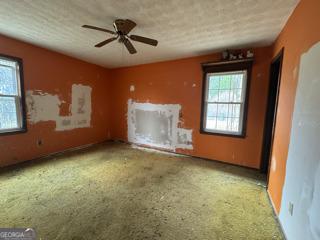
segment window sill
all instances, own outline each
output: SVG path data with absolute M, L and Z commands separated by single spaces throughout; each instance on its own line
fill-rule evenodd
M 225 137 L 240 138 L 246 138 L 246 134 L 245 133 L 237 134 L 226 133 L 212 132 L 201 129 L 200 132 L 200 134 L 213 135 Z
M 27 129 L 25 128 L 21 128 L 17 129 L 3 130 L 0 130 L 0 136 L 10 135 L 19 134 L 26 133 L 27 131 Z

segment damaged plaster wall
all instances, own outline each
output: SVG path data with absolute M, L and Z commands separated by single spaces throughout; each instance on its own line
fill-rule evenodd
M 319 111 L 320 95 L 320 70 L 319 66 L 320 60 L 320 42 L 319 42 L 302 55 L 300 62 L 299 77 L 296 95 L 293 117 L 289 150 L 286 171 L 285 185 L 283 191 L 280 215 L 280 219 L 286 235 L 289 240 L 298 240 L 302 239 L 315 240 L 320 240 L 320 150 L 319 146 L 320 138 L 320 115 Z
M 47 93 L 44 93 L 39 90 L 33 91 L 27 91 L 26 98 L 27 107 L 28 111 L 28 119 L 31 124 L 35 124 L 42 121 L 54 121 L 56 124 L 56 131 L 73 130 L 71 129 L 90 127 L 91 117 L 91 87 L 78 84 L 72 84 L 72 102 L 70 107 L 70 111 L 69 115 L 65 116 L 60 116 L 60 107 L 63 102 L 57 95 L 51 95 Z
M 179 128 L 179 114 L 182 107 L 178 104 L 163 104 L 141 103 L 134 102 L 130 99 L 128 102 L 128 114 L 127 118 L 128 126 L 128 141 L 132 143 L 140 144 L 174 151 L 178 148 L 185 149 L 193 149 L 192 142 L 192 130 L 188 129 Z
M 28 111 L 28 119 L 32 124 L 35 123 L 42 121 L 50 121 L 57 118 L 57 116 L 59 116 L 61 101 L 57 95 L 51 95 L 47 93 L 43 93 L 39 90 L 34 90 L 36 91 L 27 91 L 26 96 L 26 100 Z

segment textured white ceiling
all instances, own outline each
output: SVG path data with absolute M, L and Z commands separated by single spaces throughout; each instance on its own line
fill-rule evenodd
M 0 33 L 9 36 L 90 62 L 110 68 L 147 63 L 205 54 L 226 48 L 264 46 L 272 43 L 280 32 L 286 21 L 299 0 L 90 0 L 0 0 Z M 93 25 L 113 30 L 112 23 L 117 18 L 128 18 L 136 22 L 137 26 L 131 33 L 156 39 L 160 42 L 156 48 L 136 42 L 132 42 L 139 53 L 131 56 L 119 42 L 113 42 L 100 49 L 94 48 L 95 44 L 109 37 L 107 33 L 81 28 L 83 24 Z

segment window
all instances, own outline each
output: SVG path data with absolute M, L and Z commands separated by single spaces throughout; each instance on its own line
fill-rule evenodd
M 7 56 L 0 55 L 0 134 L 7 133 L 22 132 L 26 130 L 25 118 L 24 103 L 23 87 L 22 82 L 22 60 L 20 59 Z
M 244 63 L 230 64 L 231 63 L 203 66 L 204 72 L 204 86 L 202 110 L 201 133 L 207 133 L 218 134 L 245 137 L 245 127 L 247 103 L 247 88 L 251 71 L 251 61 L 246 62 L 244 59 Z

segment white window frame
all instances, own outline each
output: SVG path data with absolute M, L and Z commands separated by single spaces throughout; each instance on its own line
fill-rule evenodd
M 18 127 L 14 128 L 0 129 L 0 135 L 13 133 L 24 132 L 26 131 L 26 126 L 25 113 L 24 102 L 23 81 L 23 72 L 22 59 L 4 55 L 0 55 L 0 59 L 6 61 L 13 62 L 15 65 L 14 70 L 15 68 L 15 78 L 17 85 L 17 94 L 15 95 L 0 94 L 0 97 L 14 98 L 15 102 Z M 1 62 L 0 65 L 5 67 L 9 67 L 11 66 L 1 65 Z

